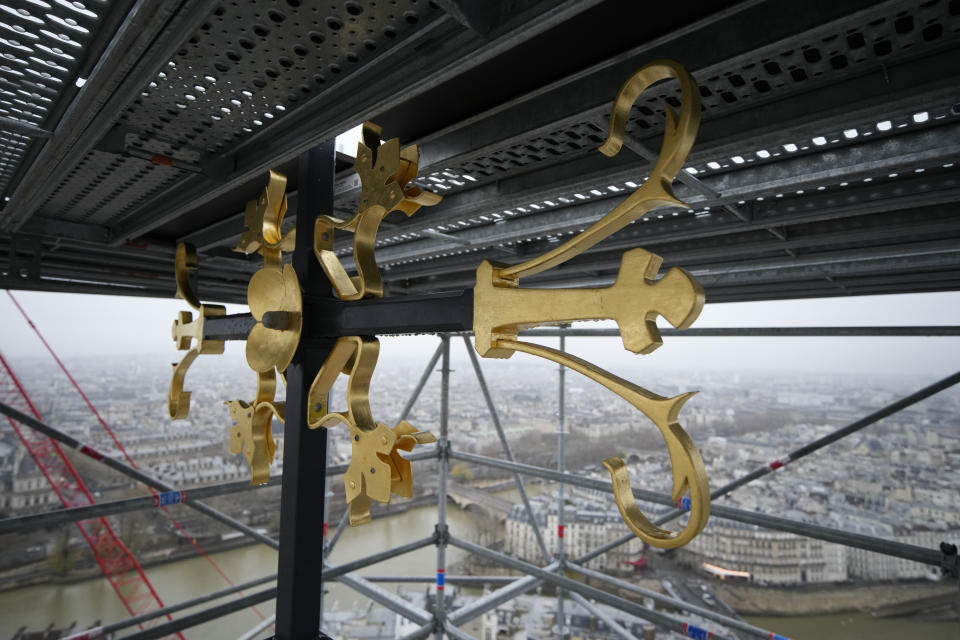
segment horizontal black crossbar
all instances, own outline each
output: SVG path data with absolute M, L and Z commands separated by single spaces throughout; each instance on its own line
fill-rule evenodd
M 332 299 L 305 297 L 306 316 L 316 319 L 309 327 L 304 327 L 303 338 L 307 340 L 354 335 L 385 335 L 460 332 L 473 331 L 473 290 L 467 290 L 425 295 L 395 297 L 351 302 Z M 256 322 L 250 314 L 237 314 L 218 318 L 207 318 L 204 323 L 204 339 L 225 340 L 245 339 Z

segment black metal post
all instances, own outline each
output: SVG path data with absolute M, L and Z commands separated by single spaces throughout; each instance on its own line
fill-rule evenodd
M 322 592 L 323 542 L 326 454 L 326 435 L 324 429 L 306 429 L 308 390 L 334 343 L 333 339 L 303 340 L 287 372 L 286 409 L 284 432 L 284 465 L 281 500 L 281 516 L 275 640 L 314 640 L 320 636 L 319 626 Z M 328 280 L 314 257 L 312 244 L 314 220 L 319 213 L 333 211 L 334 144 L 332 140 L 314 148 L 300 156 L 299 175 L 298 231 L 293 261 L 305 297 L 332 297 L 332 291 Z M 311 327 L 313 306 L 304 305 L 304 327 Z

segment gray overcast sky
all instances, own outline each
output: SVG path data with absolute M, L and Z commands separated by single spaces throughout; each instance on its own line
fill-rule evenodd
M 795 370 L 799 371 L 882 372 L 943 376 L 960 368 L 960 338 L 678 338 L 667 339 L 663 347 L 649 356 L 635 356 L 624 350 L 618 338 L 568 339 L 568 350 L 625 376 L 637 367 Z M 190 309 L 182 300 L 30 292 L 13 293 L 55 349 L 68 359 L 101 355 L 143 355 L 146 361 L 165 367 L 182 356 L 173 346 L 169 329 L 177 311 Z M 747 303 L 707 304 L 694 327 L 852 325 L 960 325 L 960 292 L 839 298 Z M 6 294 L 0 297 L 0 351 L 13 359 L 28 356 L 46 356 L 42 347 Z M 437 341 L 433 336 L 384 338 L 381 359 L 407 358 L 413 361 L 426 360 Z M 242 343 L 236 343 L 226 353 L 228 363 L 242 364 Z M 230 305 L 228 313 L 246 312 L 246 306 Z M 459 347 L 452 353 L 455 361 L 465 357 Z M 533 360 L 521 353 L 513 358 Z

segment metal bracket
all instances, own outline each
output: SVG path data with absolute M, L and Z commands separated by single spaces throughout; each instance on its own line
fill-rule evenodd
M 945 541 L 940 543 L 940 550 L 942 555 L 941 560 L 941 567 L 943 574 L 955 578 L 960 577 L 960 556 L 958 556 L 958 549 L 957 545 Z
M 451 456 L 451 442 L 447 439 L 441 439 L 443 440 L 438 440 L 436 448 L 438 460 L 449 460 Z
M 435 546 L 448 545 L 450 539 L 448 526 L 445 524 L 441 525 L 437 524 L 434 531 L 434 542 Z
M 18 234 L 10 237 L 8 269 L 5 280 L 16 281 L 26 280 L 35 281 L 40 279 L 41 265 L 41 259 L 43 251 L 43 245 L 40 237 L 25 236 Z M 30 254 L 28 258 L 21 254 Z

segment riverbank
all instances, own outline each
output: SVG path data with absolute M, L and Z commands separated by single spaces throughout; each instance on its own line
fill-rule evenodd
M 102 576 L 100 568 L 88 556 L 89 566 L 72 568 L 66 575 L 59 575 L 50 569 L 45 559 L 40 560 L 8 570 L 0 574 L 0 593 L 32 586 L 59 586 L 70 585 Z M 137 554 L 137 559 L 142 568 L 156 567 L 172 563 L 196 558 L 200 555 L 193 546 L 181 538 L 170 538 L 174 545 Z M 408 499 L 395 499 L 388 505 L 382 505 L 377 511 L 378 516 L 385 517 L 403 514 L 411 509 L 435 504 L 437 499 L 435 493 Z M 262 544 L 240 535 L 226 539 L 206 538 L 199 541 L 205 553 L 213 554 L 245 548 Z M 340 514 L 331 518 L 331 527 L 336 527 Z M 89 548 L 77 546 L 89 555 Z M 268 535 L 276 536 L 276 532 L 263 531 Z
M 728 604 L 742 615 L 761 616 L 791 616 L 840 614 L 852 612 L 870 612 L 894 605 L 956 592 L 956 583 L 909 582 L 905 583 L 865 584 L 844 584 L 814 587 L 810 586 L 788 588 L 764 587 L 726 583 L 711 583 L 711 588 Z

